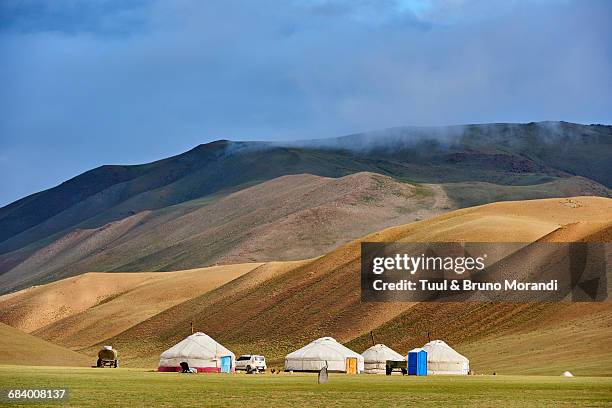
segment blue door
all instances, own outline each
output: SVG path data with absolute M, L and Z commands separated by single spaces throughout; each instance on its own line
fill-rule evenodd
M 427 375 L 427 351 L 420 349 L 411 350 L 408 354 L 408 374 L 411 375 L 423 376 Z
M 221 370 L 219 370 L 223 373 L 230 373 L 231 371 L 232 366 L 231 361 L 231 356 L 222 356 L 221 359 Z
M 408 374 L 411 375 L 417 375 L 418 371 L 418 353 L 416 352 L 409 352 L 408 355 Z

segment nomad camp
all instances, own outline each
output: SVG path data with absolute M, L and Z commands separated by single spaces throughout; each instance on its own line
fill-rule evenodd
M 285 359 L 285 371 L 292 371 L 315 372 L 325 367 L 328 371 L 351 374 L 390 374 L 395 371 L 410 375 L 466 375 L 470 373 L 469 360 L 457 352 L 442 340 L 436 340 L 429 342 L 422 347 L 411 350 L 404 356 L 384 344 L 376 344 L 367 349 L 360 355 L 339 343 L 331 337 L 324 337 L 314 341 L 299 349 L 287 355 Z
M 352 374 L 391 374 L 397 371 L 404 375 L 466 375 L 470 372 L 468 359 L 457 352 L 442 340 L 434 340 L 419 348 L 413 349 L 404 355 L 383 344 L 375 344 L 360 354 L 341 344 L 331 337 L 322 337 L 286 355 L 284 363 L 284 372 L 318 372 L 324 369 L 329 372 Z M 162 372 L 217 373 L 236 373 L 236 358 L 234 353 L 203 332 L 195 332 L 161 354 L 157 371 Z M 107 345 L 103 351 L 113 350 L 116 359 L 117 352 Z M 248 373 L 256 373 L 260 370 L 247 370 Z M 264 357 L 260 356 L 263 362 Z

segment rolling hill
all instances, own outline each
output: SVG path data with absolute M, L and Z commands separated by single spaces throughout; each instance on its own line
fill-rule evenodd
M 429 332 L 458 346 L 459 350 L 496 335 L 504 339 L 524 330 L 533 335 L 543 328 L 554 329 L 569 324 L 574 330 L 572 353 L 594 353 L 589 344 L 608 345 L 582 364 L 600 363 L 592 373 L 609 373 L 607 352 L 610 348 L 609 323 L 612 316 L 612 307 L 609 303 L 589 305 L 535 304 L 522 305 L 492 304 L 452 304 L 361 303 L 359 295 L 359 245 L 356 241 L 254 288 L 243 290 L 236 284 L 218 289 L 205 296 L 198 297 L 169 309 L 113 338 L 112 342 L 123 349 L 137 351 L 130 343 L 137 338 L 149 338 L 147 345 L 131 355 L 136 363 L 153 365 L 160 350 L 184 337 L 188 321 L 194 320 L 199 327 L 238 353 L 259 350 L 279 362 L 287 352 L 318 337 L 330 335 L 361 351 L 367 347 L 369 330 L 374 330 L 378 341 L 402 351 L 424 344 Z M 507 241 L 528 242 L 538 240 L 570 224 L 586 225 L 577 236 L 566 236 L 573 240 L 610 230 L 612 222 L 608 216 L 612 208 L 612 199 L 574 198 L 501 203 L 455 211 L 432 219 L 389 229 L 364 237 L 370 241 Z M 519 363 L 515 358 L 506 371 L 531 369 L 549 350 L 544 347 L 532 352 L 534 361 Z M 488 369 L 497 361 L 492 354 L 482 358 L 471 354 L 476 371 Z M 574 355 L 556 355 L 555 364 L 571 364 L 571 369 L 581 372 Z M 582 342 L 582 334 L 585 330 L 591 337 L 591 342 Z M 394 322 L 410 322 L 397 328 Z M 551 372 L 549 368 L 540 366 L 540 371 Z M 512 350 L 513 344 L 507 344 L 503 349 Z M 236 281 L 249 280 L 248 274 Z M 574 320 L 567 323 L 567 316 L 573 316 Z M 560 319 L 565 325 L 557 325 Z
M 234 265 L 221 266 L 163 273 L 88 273 L 51 283 L 47 285 L 31 287 L 25 290 L 0 297 L 0 320 L 28 333 L 45 328 L 48 338 L 72 346 L 84 345 L 80 339 L 92 337 L 97 340 L 102 332 L 104 336 L 119 332 L 174 305 L 203 294 L 232 280 L 262 265 L 260 264 L 238 264 Z
M 90 366 L 94 360 L 84 355 L 41 339 L 4 324 L 0 323 L 0 361 L 0 365 L 22 365 L 55 366 L 68 366 L 83 367 Z
M 469 357 L 476 372 L 556 374 L 563 368 L 578 374 L 612 375 L 611 337 L 612 303 L 538 303 L 516 304 L 479 302 L 455 303 L 366 303 L 360 301 L 359 256 L 360 241 L 399 241 L 416 242 L 439 241 L 525 242 L 544 241 L 612 241 L 612 200 L 593 196 L 512 202 L 504 202 L 457 210 L 429 219 L 386 229 L 341 246 L 323 256 L 298 263 L 267 264 L 252 269 L 226 284 L 172 306 L 112 336 L 106 336 L 99 328 L 102 316 L 92 319 L 91 333 L 98 333 L 98 339 L 69 331 L 77 322 L 68 317 L 36 330 L 35 334 L 92 354 L 100 344 L 109 343 L 120 349 L 127 366 L 155 366 L 160 352 L 189 334 L 191 321 L 197 330 L 204 331 L 237 353 L 261 352 L 274 364 L 280 365 L 285 354 L 317 337 L 332 336 L 360 352 L 370 345 L 369 332 L 374 331 L 376 339 L 402 352 L 425 343 L 428 335 L 445 340 Z M 28 290 L 1 297 L 0 302 L 26 296 Z M 138 310 L 140 302 L 131 302 L 133 309 Z M 83 348 L 77 345 L 92 344 L 97 340 L 97 345 Z M 50 290 L 53 284 L 40 287 Z
M 348 205 L 368 207 L 368 213 L 378 213 L 371 219 L 366 218 L 353 229 L 341 221 L 353 215 L 339 195 L 334 195 L 332 177 L 341 183 L 361 185 L 344 177 L 358 173 L 380 174 L 408 184 L 390 186 L 391 196 L 396 191 L 432 192 L 449 196 L 448 208 L 463 207 L 495 201 L 581 195 L 611 196 L 612 126 L 580 125 L 562 122 L 543 122 L 524 124 L 493 124 L 426 128 L 403 127 L 336 138 L 286 143 L 218 141 L 199 146 L 183 154 L 151 163 L 134 166 L 104 166 L 87 172 L 48 190 L 37 193 L 0 208 L 0 293 L 89 271 L 163 271 L 199 267 L 221 262 L 235 262 L 295 259 L 322 254 L 351 239 L 393 224 L 415 220 L 421 215 L 407 215 L 430 207 L 426 199 L 402 205 L 398 199 L 383 195 L 379 203 L 366 202 L 380 179 L 359 181 L 372 191 L 361 190 L 363 197 Z M 266 209 L 265 202 L 273 204 L 292 225 L 282 225 L 281 216 L 275 221 L 269 213 L 263 215 L 262 223 L 246 220 L 236 237 L 236 225 L 227 218 L 243 207 L 249 209 L 254 217 Z M 286 236 L 275 236 L 282 229 L 302 228 L 312 226 L 299 241 L 302 245 L 266 246 L 271 242 L 281 242 Z M 353 231 L 335 238 L 331 228 L 325 228 L 326 220 L 340 219 L 337 227 Z M 317 201 L 303 189 L 299 192 L 298 183 L 312 186 L 312 191 L 321 191 L 325 197 Z M 295 192 L 287 201 L 289 211 L 279 208 L 284 190 Z M 165 232 L 176 230 L 172 241 L 160 239 Z M 317 176 L 326 180 L 299 179 L 304 174 Z M 386 210 L 374 211 L 375 207 L 390 205 Z M 310 218 L 325 222 L 303 223 Z M 336 215 L 334 203 L 342 207 Z M 180 224 L 192 220 L 190 227 Z M 298 179 L 283 179 L 291 175 Z
M 288 260 L 314 257 L 331 250 L 337 246 L 376 230 L 433 216 L 450 209 L 451 205 L 443 190 L 435 185 L 412 185 L 373 173 L 358 173 L 334 179 L 309 175 L 283 176 L 224 196 L 197 206 L 178 206 L 156 211 L 147 211 L 92 229 L 77 229 L 32 252 L 18 265 L 0 276 L 0 286 L 7 290 L 92 271 L 176 270 L 217 263 L 229 264 L 267 260 Z

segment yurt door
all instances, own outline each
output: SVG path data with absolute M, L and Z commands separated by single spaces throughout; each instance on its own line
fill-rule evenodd
M 222 356 L 221 359 L 221 367 L 220 371 L 223 373 L 230 373 L 231 371 L 231 356 Z
M 352 358 L 350 357 L 346 359 L 346 370 L 347 374 L 357 374 L 357 358 Z

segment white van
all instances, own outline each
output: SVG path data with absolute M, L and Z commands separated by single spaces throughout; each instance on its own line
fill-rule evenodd
M 236 365 L 235 370 L 244 370 L 248 373 L 256 370 L 259 371 L 265 371 L 267 367 L 264 356 L 258 355 L 242 355 L 236 359 Z

